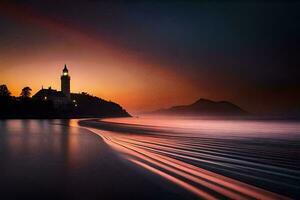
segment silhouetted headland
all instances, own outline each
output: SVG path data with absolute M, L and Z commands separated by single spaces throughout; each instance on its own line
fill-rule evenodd
M 71 92 L 71 97 L 73 101 L 63 106 L 56 106 L 54 102 L 50 100 L 43 100 L 35 98 L 26 98 L 9 96 L 5 97 L 1 96 L 0 99 L 0 118 L 76 118 L 99 117 L 126 117 L 130 116 L 126 110 L 116 103 L 109 101 L 84 93 L 76 94 Z
M 31 88 L 27 86 L 23 88 L 19 97 L 12 96 L 6 85 L 0 85 L 0 118 L 84 118 L 93 117 L 97 118 L 106 117 L 128 117 L 130 116 L 125 109 L 116 103 L 93 96 L 85 92 L 79 93 L 71 93 L 71 79 L 68 68 L 65 64 L 61 76 L 61 91 L 54 90 L 50 86 L 47 90 L 42 87 L 31 99 Z

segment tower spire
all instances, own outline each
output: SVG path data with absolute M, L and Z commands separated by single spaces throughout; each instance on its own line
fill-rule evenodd
M 63 72 L 68 72 L 67 65 L 65 63 L 64 67 Z

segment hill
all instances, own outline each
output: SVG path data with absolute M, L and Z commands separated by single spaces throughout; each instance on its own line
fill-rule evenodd
M 152 114 L 158 114 L 177 115 L 193 115 L 214 116 L 243 116 L 249 114 L 249 113 L 242 109 L 238 106 L 230 102 L 226 101 L 214 101 L 207 99 L 200 98 L 200 99 L 193 103 L 189 105 L 185 105 L 170 107 L 172 108 L 158 110 L 151 113 Z
M 126 117 L 130 116 L 126 110 L 122 108 L 119 104 L 115 103 L 116 102 L 107 101 L 103 99 L 83 93 L 78 94 L 72 93 L 71 95 L 71 99 L 75 100 L 77 105 L 74 109 L 74 114 L 78 116 L 85 117 Z
M 0 95 L 0 118 L 4 119 L 9 118 L 85 118 L 90 117 L 94 118 L 111 117 L 129 117 L 130 115 L 126 110 L 122 108 L 119 104 L 109 101 L 84 93 L 76 94 L 72 93 L 71 98 L 73 101 L 68 104 L 59 107 L 54 104 L 51 100 L 43 100 L 32 98 L 23 98 L 10 96 L 2 97 Z

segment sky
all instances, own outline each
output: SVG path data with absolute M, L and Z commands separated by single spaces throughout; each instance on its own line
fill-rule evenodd
M 288 3 L 283 1 L 118 1 L 106 2 L 94 0 L 85 1 L 31 0 L 11 0 L 0 2 L 0 84 L 6 84 L 13 95 L 19 95 L 22 88 L 29 85 L 35 94 L 41 87 L 51 87 L 60 90 L 60 77 L 64 64 L 68 66 L 71 77 L 71 92 L 85 92 L 109 100 L 117 102 L 130 112 L 135 113 L 165 108 L 175 105 L 189 104 L 200 98 L 231 101 L 252 113 L 288 113 L 296 110 L 300 111 L 300 50 L 300 2 L 292 1 Z

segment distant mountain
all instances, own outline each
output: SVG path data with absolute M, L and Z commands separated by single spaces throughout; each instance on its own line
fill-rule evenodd
M 151 113 L 152 114 L 158 114 L 177 115 L 193 115 L 214 116 L 242 116 L 250 114 L 238 106 L 230 102 L 226 101 L 214 101 L 207 99 L 200 98 L 200 99 L 193 103 L 189 105 L 185 105 L 170 107 L 172 108 L 158 110 Z

